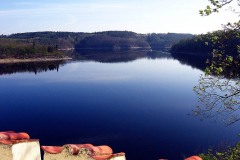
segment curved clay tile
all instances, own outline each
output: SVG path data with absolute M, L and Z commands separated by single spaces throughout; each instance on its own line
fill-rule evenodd
M 184 159 L 187 160 L 202 160 L 202 158 L 198 156 L 191 156 L 191 157 Z
M 5 140 L 10 139 L 8 133 L 6 132 L 0 132 L 0 139 L 4 139 Z
M 30 139 L 30 136 L 26 133 L 23 132 L 19 133 L 8 133 L 10 140 L 17 140 L 26 139 Z
M 35 142 L 40 140 L 37 139 L 29 139 L 31 140 L 27 139 L 15 140 L 8 140 L 0 139 L 0 143 L 3 144 L 7 145 L 19 143 L 28 142 Z
M 71 153 L 74 155 L 77 155 L 79 151 L 79 149 L 84 148 L 88 149 L 91 153 L 93 155 L 108 155 L 113 153 L 112 149 L 108 146 L 94 146 L 91 144 L 68 144 L 63 146 L 66 147 L 70 152 Z
M 78 155 L 80 150 L 80 149 L 84 148 L 90 151 L 89 156 L 96 160 L 109 160 L 110 158 L 114 158 L 120 156 L 125 156 L 125 153 L 123 153 L 111 154 L 113 153 L 112 149 L 108 146 L 104 145 L 105 146 L 94 146 L 91 144 L 67 144 L 62 147 L 52 146 L 42 146 L 41 148 L 46 152 L 52 154 L 57 154 L 61 153 L 64 149 L 67 149 L 70 153 L 72 155 Z
M 112 156 L 113 151 L 112 150 L 109 146 L 93 146 L 92 148 L 93 152 L 91 157 L 95 159 L 96 160 L 105 160 L 111 158 Z
M 41 146 L 41 147 L 44 151 L 49 153 L 52 154 L 57 154 L 62 152 L 63 148 L 64 147 L 54 146 Z
M 0 139 L 9 140 L 17 140 L 26 139 L 30 139 L 30 137 L 27 133 L 21 132 L 23 133 L 8 132 L 0 132 Z
M 1 133 L 16 133 L 13 131 L 3 131 L 5 132 L 0 132 Z
M 112 154 L 113 152 L 113 150 L 108 146 L 93 146 L 92 148 L 94 152 L 95 155 L 99 155 Z
M 93 147 L 93 145 L 91 144 L 76 144 L 77 146 L 81 148 L 84 147 L 88 148 L 89 147 Z

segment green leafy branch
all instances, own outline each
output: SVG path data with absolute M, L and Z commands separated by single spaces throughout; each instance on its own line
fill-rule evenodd
M 211 4 L 211 6 L 209 5 L 203 10 L 201 10 L 199 11 L 200 15 L 205 16 L 207 16 L 213 13 L 218 12 L 219 12 L 219 10 L 223 8 L 223 7 L 228 5 L 229 4 L 235 0 L 209 0 Z M 238 0 L 236 0 L 239 5 L 240 1 Z M 233 11 L 235 11 L 234 8 Z

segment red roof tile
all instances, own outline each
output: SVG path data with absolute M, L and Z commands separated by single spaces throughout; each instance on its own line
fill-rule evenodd
M 184 159 L 187 160 L 201 160 L 203 159 L 198 156 L 191 156 L 191 157 Z
M 46 152 L 53 154 L 57 154 L 62 152 L 63 148 L 64 147 L 56 146 L 41 146 L 42 150 L 44 150 Z
M 3 144 L 7 144 L 5 145 L 19 143 L 24 142 L 35 141 L 39 141 L 37 140 L 30 140 L 30 136 L 27 133 L 23 132 L 17 133 L 13 131 L 7 131 L 3 132 L 0 132 L 0 143 Z
M 48 153 L 53 154 L 57 154 L 62 152 L 64 148 L 67 148 L 72 155 L 76 155 L 78 154 L 80 149 L 83 148 L 89 149 L 90 153 L 89 157 L 90 156 L 95 159 L 98 160 L 104 160 L 109 159 L 115 157 L 121 156 L 125 156 L 125 152 L 124 154 L 123 152 L 114 154 L 113 153 L 112 149 L 108 146 L 105 145 L 101 146 L 94 146 L 91 144 L 67 144 L 62 147 L 60 146 L 41 146 L 42 150 L 43 150 Z M 13 131 L 7 131 L 3 132 L 0 132 L 0 143 L 8 145 L 9 144 L 13 144 L 18 143 L 25 142 L 40 141 L 38 140 L 30 139 L 30 137 L 27 133 L 23 132 L 17 133 Z M 184 159 L 187 160 L 201 160 L 203 159 L 198 156 L 191 156 L 191 157 Z
M 16 133 L 12 131 L 8 131 L 6 132 L 0 132 L 0 140 L 19 140 L 26 139 L 30 139 L 30 136 L 26 133 L 24 132 Z
M 41 148 L 46 152 L 52 154 L 57 154 L 62 152 L 64 147 L 65 148 L 69 150 L 72 155 L 76 155 L 78 154 L 80 149 L 83 148 L 89 149 L 90 153 L 89 157 L 90 156 L 95 159 L 98 160 L 104 160 L 109 159 L 113 157 L 121 156 L 125 156 L 125 153 L 123 153 L 113 154 L 113 153 L 112 149 L 108 146 L 105 145 L 101 146 L 94 146 L 91 144 L 67 144 L 62 147 L 56 146 L 42 146 Z

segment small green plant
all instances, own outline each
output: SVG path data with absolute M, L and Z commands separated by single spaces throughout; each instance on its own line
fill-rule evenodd
M 208 150 L 208 153 L 204 154 L 203 153 L 199 155 L 203 160 L 240 160 L 240 142 L 239 142 L 234 146 L 230 147 L 229 146 L 227 150 L 222 152 L 214 151 L 211 149 Z

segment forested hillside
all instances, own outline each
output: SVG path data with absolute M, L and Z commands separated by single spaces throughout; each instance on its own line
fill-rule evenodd
M 182 40 L 178 43 L 172 46 L 171 51 L 171 52 L 176 53 L 198 53 L 198 55 L 206 55 L 210 53 L 214 50 L 224 51 L 225 52 L 229 55 L 233 55 L 237 54 L 237 47 L 240 43 L 240 39 L 236 34 L 236 32 L 220 30 L 213 32 L 192 37 L 194 38 Z M 226 35 L 230 37 L 232 38 L 225 39 Z
M 104 32 L 85 33 L 83 32 L 35 32 L 23 33 L 19 33 L 8 35 L 1 35 L 0 38 L 23 39 L 29 42 L 35 42 L 36 44 L 47 45 L 58 45 L 58 49 L 73 48 L 77 45 L 78 47 L 86 45 L 91 45 L 91 40 L 94 41 L 94 45 L 98 46 L 103 43 L 109 46 L 112 44 L 121 42 L 121 44 L 131 42 L 145 44 L 144 46 L 146 47 L 146 43 L 151 46 L 152 49 L 163 48 L 168 48 L 177 43 L 183 39 L 191 38 L 193 35 L 189 34 L 185 34 L 169 33 L 166 34 L 162 33 L 140 34 L 135 33 L 130 31 L 106 31 Z M 109 44 L 101 41 L 106 41 L 106 38 Z
M 63 55 L 62 53 L 58 51 L 58 46 L 49 44 L 50 45 L 44 45 L 38 44 L 34 42 L 30 42 L 26 40 L 22 40 L 6 38 L 0 38 L 0 58 L 10 58 L 8 57 L 15 58 L 29 58 L 45 56 L 49 56 L 54 55 L 54 57 Z
M 109 31 L 107 32 L 101 32 L 89 37 L 87 37 L 82 40 L 77 44 L 75 45 L 76 49 L 121 49 L 144 48 L 151 48 L 147 41 L 144 38 L 144 37 L 137 34 L 133 32 L 129 32 L 127 31 L 123 32 L 119 31 Z
M 147 42 L 148 42 L 152 49 L 158 49 L 167 48 L 171 48 L 172 46 L 173 45 L 177 43 L 181 40 L 192 38 L 194 36 L 191 34 L 185 34 L 169 33 L 165 34 L 161 33 L 153 33 L 151 34 L 147 34 L 146 37 L 145 36 Z
M 164 34 L 154 34 L 156 33 L 148 34 L 138 34 L 133 32 L 127 31 L 106 31 L 104 32 L 85 33 L 83 32 L 39 32 L 19 33 L 8 35 L 0 35 L 0 54 L 1 58 L 8 57 L 33 57 L 37 55 L 39 56 L 49 54 L 53 55 L 57 53 L 60 54 L 61 50 L 76 49 L 111 49 L 115 50 L 122 49 L 145 48 L 152 49 L 158 49 L 169 48 L 173 45 L 177 43 L 182 39 L 190 38 L 193 35 L 189 34 L 176 34 L 172 33 Z
M 27 33 L 20 33 L 14 34 L 7 36 L 7 38 L 18 39 L 23 39 L 28 41 L 29 42 L 33 42 L 42 45 L 57 45 L 59 49 L 74 48 L 75 44 L 83 39 L 88 36 L 89 36 L 93 35 L 89 33 L 85 33 L 67 32 L 31 32 Z

